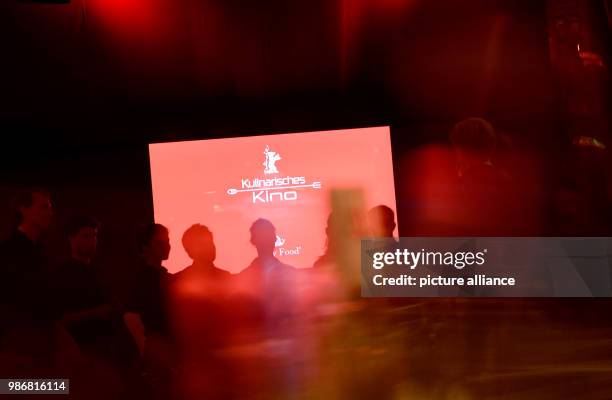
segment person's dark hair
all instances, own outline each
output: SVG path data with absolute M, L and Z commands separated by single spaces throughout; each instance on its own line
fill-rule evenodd
M 468 118 L 461 121 L 454 126 L 450 133 L 450 139 L 453 145 L 459 148 L 468 150 L 494 152 L 496 145 L 496 134 L 494 129 L 490 123 L 481 118 Z
M 385 205 L 380 205 L 373 207 L 369 212 L 373 215 L 375 215 L 383 217 L 386 221 L 390 221 L 394 222 L 395 216 L 395 214 L 393 210 L 389 207 Z
M 146 246 L 149 245 L 154 235 L 159 231 L 169 231 L 166 227 L 160 224 L 156 223 L 152 223 L 141 226 L 137 234 L 137 241 L 138 251 L 141 253 Z
M 253 223 L 250 228 L 250 232 L 265 230 L 275 231 L 276 230 L 273 224 L 268 220 L 263 218 L 260 218 L 253 222 Z
M 212 232 L 206 226 L 199 224 L 194 224 L 185 231 L 182 237 L 182 243 L 184 248 L 189 252 L 188 248 L 191 246 L 193 239 L 203 234 L 208 235 L 212 235 Z
M 13 214 L 12 216 L 13 220 L 12 223 L 14 228 L 18 227 L 21 223 L 23 219 L 20 209 L 22 207 L 28 207 L 32 206 L 34 194 L 39 194 L 47 197 L 51 197 L 48 191 L 42 188 L 38 187 L 22 188 L 16 192 L 12 199 L 11 206 Z
M 68 237 L 72 237 L 78 234 L 81 229 L 86 228 L 99 229 L 99 222 L 94 218 L 90 216 L 86 216 L 80 215 L 82 216 L 76 216 L 71 218 L 66 225 L 66 233 Z

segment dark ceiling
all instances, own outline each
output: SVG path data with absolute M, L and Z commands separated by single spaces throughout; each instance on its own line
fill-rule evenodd
M 233 135 L 385 124 L 400 127 L 416 123 L 449 123 L 470 115 L 484 115 L 502 127 L 519 131 L 549 124 L 555 107 L 548 63 L 545 9 L 543 1 L 498 0 L 445 1 L 395 0 L 224 1 L 216 0 L 74 0 L 69 4 L 42 4 L 5 0 L 0 6 L 0 46 L 4 55 L 0 68 L 0 119 L 5 132 L 24 139 L 34 132 L 43 134 L 45 146 L 132 143 L 179 138 Z M 428 136 L 417 129 L 405 135 Z

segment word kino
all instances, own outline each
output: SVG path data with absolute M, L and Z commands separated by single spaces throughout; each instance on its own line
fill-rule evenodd
M 288 177 L 283 177 L 264 179 L 254 178 L 256 179 L 242 179 L 241 184 L 241 189 L 231 188 L 226 192 L 230 195 L 234 195 L 238 193 L 245 192 L 251 193 L 253 203 L 268 203 L 276 201 L 295 201 L 298 197 L 298 193 L 296 189 L 310 188 L 315 189 L 321 189 L 321 183 L 317 181 L 307 185 L 305 177 Z

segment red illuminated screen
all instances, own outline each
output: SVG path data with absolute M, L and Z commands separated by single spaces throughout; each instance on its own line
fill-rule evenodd
M 330 211 L 330 190 L 362 188 L 366 207 L 384 204 L 396 211 L 390 135 L 388 126 L 357 129 L 151 144 L 149 148 L 155 220 L 169 228 L 172 249 L 169 260 L 164 264 L 170 272 L 176 272 L 192 264 L 181 243 L 182 232 L 195 223 L 206 225 L 213 233 L 217 252 L 216 265 L 233 273 L 241 272 L 256 256 L 256 251 L 250 243 L 249 227 L 257 218 L 264 218 L 273 222 L 277 232 L 276 255 L 282 262 L 298 267 L 311 267 L 316 259 L 324 252 L 326 221 Z

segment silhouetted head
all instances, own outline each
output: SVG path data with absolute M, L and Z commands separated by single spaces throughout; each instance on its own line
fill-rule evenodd
M 51 223 L 53 212 L 49 193 L 45 189 L 34 188 L 32 189 L 25 189 L 18 192 L 13 199 L 13 206 L 15 222 L 15 227 L 34 232 L 38 235 L 48 229 Z
M 90 263 L 96 253 L 97 247 L 99 223 L 94 218 L 86 216 L 79 216 L 71 219 L 67 225 L 67 233 L 71 249 L 72 258 L 86 263 Z
M 170 249 L 169 233 L 167 228 L 160 224 L 150 224 L 142 227 L 138 235 L 138 245 L 140 253 L 147 263 L 152 266 L 157 266 L 161 265 L 162 261 L 167 260 L 169 255 Z
M 329 214 L 327 219 L 325 231 L 326 237 L 326 249 L 329 251 L 333 251 L 335 248 L 335 242 L 334 238 L 336 234 L 336 219 L 333 212 Z
M 205 263 L 212 263 L 216 257 L 216 248 L 213 239 L 213 234 L 206 226 L 199 224 L 194 224 L 184 232 L 182 239 L 182 243 L 186 252 L 192 260 Z
M 273 224 L 268 220 L 260 218 L 253 223 L 250 228 L 251 238 L 251 242 L 256 248 L 259 255 L 272 255 L 275 247 L 276 237 L 276 230 Z
M 372 237 L 379 238 L 392 237 L 396 226 L 394 210 L 384 205 L 379 205 L 369 210 L 367 217 L 370 234 Z
M 458 169 L 460 173 L 470 167 L 476 164 L 481 164 L 486 162 L 490 162 L 496 147 L 496 133 L 490 123 L 483 119 L 479 118 L 468 118 L 456 124 L 450 132 L 450 139 L 455 151 Z

